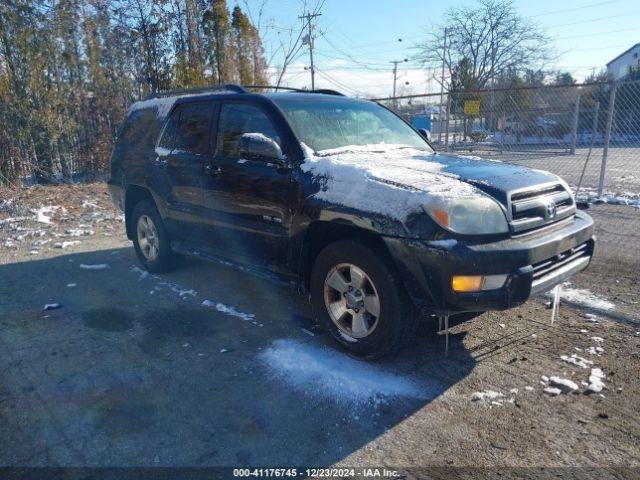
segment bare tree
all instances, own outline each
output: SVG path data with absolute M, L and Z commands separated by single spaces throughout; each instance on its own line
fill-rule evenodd
M 420 53 L 417 57 L 425 65 L 432 66 L 444 63 L 450 79 L 463 58 L 468 66 L 469 82 L 476 88 L 483 88 L 493 79 L 508 72 L 521 72 L 528 69 L 537 70 L 542 68 L 552 59 L 549 48 L 550 39 L 535 23 L 518 15 L 511 0 L 480 0 L 475 7 L 453 7 L 448 10 L 443 24 L 434 27 L 432 32 L 424 42 L 416 46 Z

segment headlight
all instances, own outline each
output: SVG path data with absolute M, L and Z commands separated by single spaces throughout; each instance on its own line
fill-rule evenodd
M 476 235 L 506 233 L 509 229 L 505 215 L 498 203 L 488 197 L 480 196 L 476 197 L 456 198 L 447 198 L 435 197 L 433 203 L 424 207 L 428 214 L 441 226 L 453 232 L 468 235 Z

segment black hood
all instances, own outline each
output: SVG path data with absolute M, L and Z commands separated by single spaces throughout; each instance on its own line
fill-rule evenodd
M 469 157 L 439 153 L 429 160 L 439 163 L 444 166 L 443 171 L 457 176 L 462 180 L 489 194 L 506 205 L 508 193 L 537 185 L 560 181 L 559 177 L 549 172 L 501 162 L 482 159 L 478 157 Z

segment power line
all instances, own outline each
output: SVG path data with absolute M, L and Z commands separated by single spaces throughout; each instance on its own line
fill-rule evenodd
M 610 1 L 600 2 L 581 6 L 562 10 L 551 11 L 530 16 L 527 18 L 534 18 L 542 16 L 551 15 L 576 11 L 594 7 L 599 6 L 605 5 L 613 3 L 618 3 L 622 0 L 612 0 Z
M 337 80 L 333 77 L 324 72 L 318 70 L 318 74 L 330 82 L 349 93 L 352 95 L 358 95 L 359 93 L 358 91 Z
M 639 14 L 640 11 L 634 11 L 632 12 L 628 12 L 624 14 L 620 14 L 607 17 L 602 17 L 580 21 L 562 24 L 555 25 L 549 26 L 552 28 L 575 25 L 579 24 L 588 23 L 598 22 L 604 20 L 635 15 Z
M 560 37 L 554 39 L 557 40 L 569 40 L 574 39 L 591 37 L 609 34 L 615 33 L 619 33 L 631 31 L 638 31 L 638 27 L 632 27 L 634 28 L 624 29 L 612 30 L 601 32 L 593 32 L 586 34 L 572 36 L 566 37 Z

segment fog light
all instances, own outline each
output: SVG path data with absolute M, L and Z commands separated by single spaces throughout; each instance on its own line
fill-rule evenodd
M 452 289 L 456 292 L 474 292 L 498 289 L 505 285 L 508 275 L 504 274 L 499 275 L 477 276 L 452 276 Z

